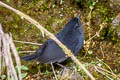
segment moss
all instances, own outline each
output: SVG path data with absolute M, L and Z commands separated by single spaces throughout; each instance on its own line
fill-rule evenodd
M 100 33 L 100 36 L 98 37 L 93 38 L 90 42 L 89 47 L 87 52 L 85 45 L 84 46 L 78 57 L 81 61 L 86 62 L 91 64 L 93 60 L 96 64 L 97 60 L 95 57 L 99 57 L 103 59 L 113 70 L 117 68 L 117 73 L 120 73 L 119 69 L 120 70 L 118 62 L 120 58 L 120 56 L 118 55 L 120 47 L 117 46 L 120 44 L 119 39 L 120 41 L 120 39 L 118 34 L 120 29 L 119 28 L 119 27 L 115 29 L 113 27 L 111 24 L 114 17 L 116 16 L 117 12 L 117 11 L 112 10 L 109 6 L 109 0 L 98 0 L 98 2 L 95 1 L 97 0 L 83 0 L 85 1 L 77 0 L 61 0 L 64 2 L 61 4 L 60 5 L 59 1 L 45 0 L 21 0 L 21 6 L 18 7 L 17 3 L 18 2 L 14 0 L 10 0 L 10 2 L 7 1 L 6 3 L 12 4 L 14 3 L 13 7 L 15 7 L 23 12 L 27 14 L 37 21 L 48 30 L 53 33 L 55 34 L 59 32 L 64 26 L 72 17 L 76 16 L 81 13 L 81 20 L 84 25 L 85 40 L 87 40 L 98 32 L 100 28 L 100 24 L 105 23 L 107 23 L 104 28 Z M 11 32 L 13 36 L 13 39 L 17 40 L 41 43 L 43 43 L 49 38 L 47 37 L 43 38 L 40 31 L 33 25 L 25 20 L 21 19 L 21 18 L 11 11 L 7 9 L 0 7 L 0 23 L 2 23 L 3 27 L 5 32 Z M 27 50 L 37 50 L 39 47 L 40 46 L 22 44 L 20 43 L 15 43 L 18 51 Z M 33 64 L 33 65 L 23 62 L 22 63 L 28 66 L 30 71 L 28 73 L 29 75 L 34 74 L 38 72 L 38 69 L 36 69 L 37 63 Z M 46 65 L 40 65 L 41 69 L 42 69 L 42 73 L 48 73 L 44 70 L 48 70 L 48 72 L 51 72 L 50 66 L 46 67 L 44 66 Z M 95 77 L 99 80 L 103 77 L 101 74 L 100 77 L 98 73 L 94 73 Z M 105 58 L 103 58 L 103 54 L 101 54 L 101 47 L 102 47 Z M 88 25 L 87 25 L 85 24 L 89 22 L 92 24 Z M 91 55 L 90 53 L 89 55 L 88 51 L 92 51 Z M 50 74 L 46 76 L 51 76 Z M 90 13 L 90 18 L 88 18 L 89 16 Z M 112 59 L 113 57 L 114 59 L 114 60 Z M 111 62 L 111 63 L 109 62 L 110 60 Z M 113 53 L 118 53 L 116 54 Z M 41 75 L 44 76 L 46 75 Z M 68 3 L 69 1 L 69 5 Z

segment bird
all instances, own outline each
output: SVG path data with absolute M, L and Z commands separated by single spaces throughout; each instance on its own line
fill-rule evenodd
M 83 28 L 82 24 L 80 20 L 80 16 L 76 17 L 75 17 L 70 20 L 60 32 L 55 35 L 69 50 L 71 50 L 75 57 L 76 55 L 77 57 L 78 53 L 82 47 L 84 42 L 84 35 Z M 33 54 L 21 57 L 21 59 L 25 60 L 26 61 L 36 60 L 40 62 L 40 63 L 47 64 L 55 63 L 59 63 L 63 62 L 69 58 L 70 57 L 67 57 L 61 47 L 59 47 L 59 46 L 54 40 L 50 39 L 48 39 L 35 53 L 36 54 Z

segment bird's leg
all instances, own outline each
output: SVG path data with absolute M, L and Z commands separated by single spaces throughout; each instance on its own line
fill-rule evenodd
M 64 65 L 57 63 L 56 62 L 57 65 L 63 68 L 66 68 Z
M 57 63 L 56 64 L 64 69 L 72 69 L 72 67 L 67 67 L 61 64 Z
M 56 73 L 53 66 L 53 63 L 51 61 L 51 65 L 54 75 L 56 80 L 58 80 Z

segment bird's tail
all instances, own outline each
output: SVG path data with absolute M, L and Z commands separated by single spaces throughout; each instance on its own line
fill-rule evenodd
M 35 54 L 29 55 L 21 57 L 21 59 L 26 60 L 24 61 L 28 61 L 33 60 L 38 58 L 38 54 L 37 53 Z
M 42 52 L 46 46 L 47 44 L 48 43 L 43 43 L 45 44 L 41 46 L 41 48 L 36 51 L 35 54 L 24 56 L 20 58 L 26 61 L 28 61 L 36 59 L 39 57 L 41 57 L 39 56 L 43 53 Z

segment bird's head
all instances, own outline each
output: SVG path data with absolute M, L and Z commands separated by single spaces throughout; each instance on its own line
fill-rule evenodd
M 79 16 L 70 20 L 65 26 L 61 32 L 57 34 L 57 37 L 64 36 L 70 34 L 71 35 L 76 33 L 79 34 L 77 33 L 83 34 L 82 24 L 81 23 L 80 18 L 80 14 Z

